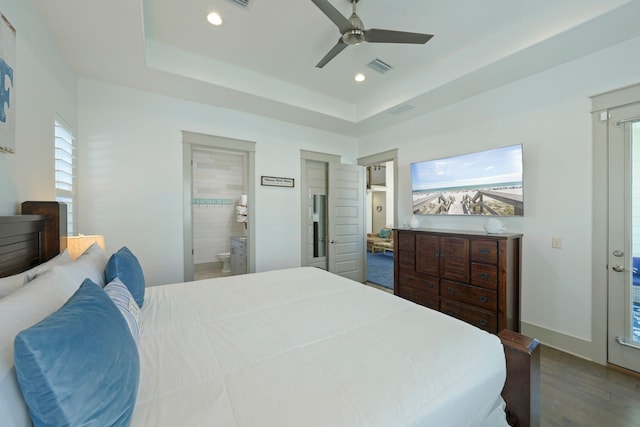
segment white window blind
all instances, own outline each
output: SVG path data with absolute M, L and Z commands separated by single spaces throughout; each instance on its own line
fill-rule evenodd
M 73 235 L 74 231 L 75 216 L 74 213 L 76 180 L 75 171 L 76 162 L 75 151 L 75 139 L 70 129 L 60 121 L 55 120 L 55 173 L 56 201 L 66 203 L 67 207 L 67 231 L 69 235 Z

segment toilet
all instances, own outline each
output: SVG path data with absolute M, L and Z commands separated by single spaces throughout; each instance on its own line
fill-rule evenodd
M 217 255 L 218 259 L 223 263 L 222 267 L 222 271 L 223 273 L 227 273 L 231 272 L 230 267 L 229 261 L 230 259 L 230 252 L 224 252 L 226 253 L 221 253 Z

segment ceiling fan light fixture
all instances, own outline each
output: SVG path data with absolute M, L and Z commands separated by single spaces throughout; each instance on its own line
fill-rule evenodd
M 354 28 L 345 32 L 342 36 L 342 39 L 345 44 L 352 45 L 356 45 L 361 43 L 365 41 L 365 35 L 364 31 L 356 28 Z

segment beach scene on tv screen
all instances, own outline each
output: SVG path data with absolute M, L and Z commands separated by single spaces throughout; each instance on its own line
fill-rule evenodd
M 522 144 L 509 146 L 451 157 L 411 163 L 411 176 L 413 207 L 414 214 L 421 215 L 479 215 L 502 216 L 523 216 L 523 187 Z

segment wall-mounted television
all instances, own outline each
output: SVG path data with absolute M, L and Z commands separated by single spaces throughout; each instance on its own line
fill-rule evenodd
M 411 164 L 411 177 L 413 212 L 417 215 L 479 215 L 502 216 L 523 216 L 523 167 L 522 144 L 508 146 L 449 157 L 418 162 Z

